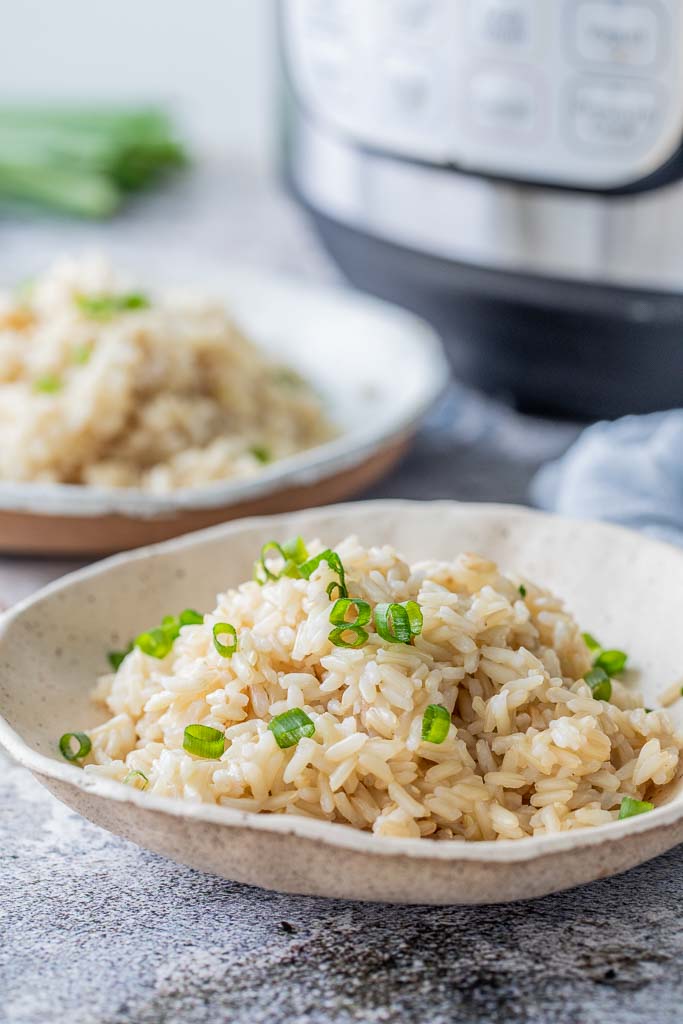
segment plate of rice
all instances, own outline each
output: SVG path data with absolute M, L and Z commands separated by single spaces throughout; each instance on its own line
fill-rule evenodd
M 109 552 L 163 539 L 244 514 L 279 511 L 337 500 L 370 484 L 397 460 L 448 378 L 438 339 L 427 325 L 398 308 L 339 289 L 323 289 L 242 270 L 193 272 L 192 284 L 145 285 L 95 255 L 61 260 L 30 282 L 0 293 L 0 551 Z
M 677 623 L 683 600 L 683 553 L 613 526 L 567 520 L 512 507 L 390 501 L 353 504 L 231 523 L 146 550 L 119 556 L 64 578 L 3 617 L 0 741 L 59 798 L 105 828 L 193 867 L 273 889 L 349 898 L 421 903 L 494 902 L 537 896 L 616 873 L 664 851 L 683 839 L 681 693 L 683 638 Z

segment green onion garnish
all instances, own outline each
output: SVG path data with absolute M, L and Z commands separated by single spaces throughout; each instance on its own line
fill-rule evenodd
M 115 672 L 116 672 L 125 658 L 132 650 L 134 645 L 131 642 L 125 650 L 108 652 L 107 657 L 110 665 Z
M 76 297 L 76 303 L 82 312 L 94 319 L 106 320 L 112 318 L 116 313 L 149 308 L 150 302 L 146 296 L 140 293 L 129 293 L 120 295 L 80 295 Z
M 593 656 L 593 665 L 604 670 L 608 676 L 615 677 L 623 671 L 626 665 L 628 658 L 627 654 L 623 651 L 612 649 L 603 649 L 599 642 L 590 633 L 583 633 L 582 637 L 587 647 Z
M 77 365 L 83 365 L 87 364 L 92 354 L 92 347 L 89 345 L 79 345 L 73 350 L 72 357 L 72 362 Z
M 592 652 L 601 650 L 601 645 L 590 633 L 585 632 L 582 633 L 582 637 L 588 649 Z
M 217 759 L 221 757 L 225 749 L 225 736 L 221 731 L 212 727 L 200 724 L 193 724 L 186 727 L 184 731 L 183 748 L 189 753 L 199 757 Z
M 418 604 L 412 600 L 401 604 L 395 603 L 384 603 L 376 605 L 374 614 L 376 631 L 386 642 L 410 644 L 412 637 L 419 634 L 422 630 L 423 618 Z
M 423 616 L 419 605 L 414 601 L 410 600 L 402 603 L 408 614 L 410 628 L 413 636 L 421 634 L 423 626 Z
M 285 565 L 287 561 L 287 556 L 282 545 L 275 541 L 270 541 L 262 546 L 259 562 L 256 563 L 255 570 L 260 572 L 262 580 L 275 580 L 280 578 L 281 570 L 276 572 L 272 571 L 267 560 L 268 556 L 270 552 L 275 552 L 281 556 Z
M 286 558 L 293 561 L 296 565 L 300 565 L 308 558 L 308 552 L 304 540 L 300 535 L 283 542 L 282 549 Z
M 624 669 L 626 665 L 628 656 L 625 652 L 618 650 L 602 650 L 598 657 L 593 661 L 595 666 L 601 668 L 610 676 L 614 677 L 621 673 Z
M 524 584 L 520 584 L 518 588 L 519 593 L 522 598 L 526 598 L 527 594 L 527 590 Z
M 338 598 L 330 611 L 329 622 L 336 627 L 329 633 L 328 638 L 335 646 L 346 648 L 359 648 L 367 642 L 369 635 L 363 627 L 370 622 L 372 613 L 371 607 L 368 602 L 358 599 Z M 347 620 L 348 611 L 355 609 L 355 618 Z M 349 635 L 353 638 L 349 640 Z
M 251 455 L 259 462 L 263 464 L 267 464 L 272 461 L 272 456 L 270 451 L 267 447 L 260 445 L 253 445 L 248 450 Z
M 173 646 L 175 637 L 172 635 L 172 631 L 166 628 L 162 627 L 155 628 L 146 632 L 139 634 L 135 641 L 135 645 L 146 654 L 157 659 L 163 659 L 169 654 Z
M 342 648 L 356 649 L 365 645 L 369 637 L 367 632 L 359 626 L 355 625 L 346 625 L 337 627 L 328 634 L 328 638 L 334 646 Z M 349 639 L 350 635 L 353 639 Z
M 122 781 L 124 784 L 131 785 L 144 790 L 149 786 L 149 779 L 141 770 L 131 770 Z M 138 786 L 138 780 L 140 783 Z
M 34 383 L 33 387 L 36 392 L 47 394 L 52 394 L 61 390 L 62 386 L 62 381 L 56 375 L 48 374 L 37 379 Z
M 59 748 L 64 758 L 73 763 L 81 760 L 89 754 L 92 748 L 91 741 L 87 734 L 80 732 L 63 733 L 59 741 Z M 73 741 L 78 742 L 78 749 L 74 752 Z
M 227 658 L 231 657 L 235 652 L 237 648 L 237 633 L 235 627 L 228 623 L 221 622 L 213 625 L 213 641 L 215 648 L 220 655 Z M 219 636 L 232 636 L 232 643 L 226 644 L 220 641 Z
M 162 620 L 161 626 L 140 634 L 133 644 L 150 656 L 161 659 L 167 656 L 180 633 L 182 626 L 203 623 L 203 617 L 200 613 L 192 609 L 185 609 L 177 616 L 166 615 Z
M 371 616 L 371 608 L 368 602 L 359 599 L 345 598 L 341 598 L 336 600 L 330 612 L 329 619 L 330 623 L 334 625 L 341 625 L 345 624 L 362 626 L 370 622 Z M 354 619 L 347 620 L 347 615 L 350 609 L 355 609 L 356 614 Z
M 348 597 L 343 566 L 337 553 L 328 549 L 310 559 L 304 542 L 300 536 L 280 544 L 275 541 L 270 541 L 263 545 L 259 560 L 254 567 L 254 579 L 261 584 L 279 579 L 285 576 L 308 579 L 323 560 L 339 578 L 339 582 L 330 583 L 326 591 L 332 600 L 335 590 L 340 598 Z M 269 557 L 273 552 L 282 559 L 282 563 L 278 568 Z
M 339 577 L 339 582 L 333 582 L 328 585 L 327 590 L 328 596 L 333 599 L 334 590 L 338 591 L 337 598 L 348 598 L 348 593 L 345 582 L 345 571 L 339 555 L 331 549 L 327 549 L 312 558 L 299 565 L 299 574 L 308 580 L 322 562 L 326 562 L 329 567 Z
M 584 675 L 584 680 L 590 688 L 594 699 L 599 700 L 610 701 L 612 690 L 611 682 L 607 674 L 602 668 L 595 667 Z
M 183 609 L 178 618 L 180 627 L 187 625 L 195 625 L 202 624 L 204 620 L 204 616 L 200 613 L 193 609 Z
M 272 732 L 279 747 L 285 749 L 296 745 L 301 738 L 314 736 L 316 726 L 306 713 L 302 709 L 297 708 L 288 710 L 273 718 L 267 728 Z
M 451 723 L 451 716 L 446 708 L 437 704 L 430 704 L 425 710 L 422 721 L 422 729 L 421 736 L 422 740 L 428 742 L 436 744 L 440 744 L 446 739 Z
M 275 541 L 270 541 L 262 546 L 260 560 L 254 564 L 254 579 L 262 585 L 269 580 L 276 580 L 286 576 L 298 579 L 301 575 L 299 567 L 305 560 L 308 554 L 306 546 L 302 538 L 298 536 L 280 544 Z M 282 566 L 278 569 L 268 560 L 268 556 L 273 551 L 282 558 Z
M 653 810 L 655 806 L 651 803 L 646 801 L 641 801 L 627 796 L 622 799 L 619 812 L 618 820 L 624 819 Z
M 271 378 L 276 384 L 283 385 L 290 388 L 294 387 L 298 388 L 302 386 L 303 381 L 299 374 L 295 371 L 287 367 L 275 367 L 271 374 Z

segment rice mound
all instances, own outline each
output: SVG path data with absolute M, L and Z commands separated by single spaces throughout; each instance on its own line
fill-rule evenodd
M 318 444 L 334 435 L 318 397 L 295 371 L 272 361 L 241 333 L 221 304 L 187 294 L 142 295 L 141 305 L 103 316 L 88 310 L 87 301 L 126 295 L 126 282 L 102 259 L 62 260 L 22 292 L 0 294 L 0 480 L 41 481 L 139 488 L 157 493 L 261 473 L 265 464 Z
M 294 814 L 339 822 L 384 836 L 471 840 L 518 839 L 615 821 L 623 796 L 653 801 L 679 773 L 682 742 L 664 711 L 647 712 L 628 688 L 613 680 L 611 701 L 595 700 L 583 678 L 592 662 L 577 624 L 555 596 L 530 581 L 503 574 L 492 561 L 464 553 L 451 562 L 408 564 L 389 546 L 365 548 L 352 536 L 335 547 L 345 568 L 349 594 L 372 603 L 417 600 L 424 616 L 423 631 L 408 645 L 385 642 L 370 625 L 368 642 L 359 649 L 336 648 L 329 640 L 331 603 L 326 587 L 337 578 L 324 561 L 309 579 L 281 578 L 261 585 L 252 580 L 218 597 L 216 609 L 199 625 L 184 626 L 169 655 L 162 662 L 134 648 L 115 673 L 101 678 L 94 695 L 113 717 L 88 733 L 93 745 L 85 770 L 122 781 L 132 769 L 145 773 L 151 793 L 263 812 Z M 217 761 L 194 757 L 183 750 L 183 729 L 196 722 L 225 731 L 226 751 Z M 315 734 L 281 750 L 267 723 L 292 707 L 303 709 L 315 724 Z M 440 745 L 421 740 L 423 711 L 429 704 L 441 704 L 453 715 L 448 735 Z M 214 648 L 211 628 L 221 621 L 235 625 L 239 648 L 229 659 Z

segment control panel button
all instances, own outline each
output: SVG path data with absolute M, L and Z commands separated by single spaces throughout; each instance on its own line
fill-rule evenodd
M 580 83 L 572 91 L 570 102 L 570 114 L 572 133 L 577 140 L 597 148 L 617 146 L 637 149 L 647 141 L 658 120 L 659 112 L 663 106 L 660 94 L 652 85 L 631 80 L 606 79 Z
M 491 47 L 511 53 L 527 51 L 533 42 L 534 22 L 539 14 L 534 12 L 528 0 L 471 0 L 470 9 L 470 21 L 472 36 L 476 46 Z
M 346 29 L 346 16 L 343 3 L 339 0 L 303 0 L 303 3 L 299 0 L 299 7 L 301 12 L 303 24 L 306 30 L 312 32 L 318 32 L 322 34 L 337 35 Z
M 658 11 L 642 0 L 627 0 L 623 2 L 610 2 L 606 0 L 583 0 L 573 10 L 574 23 L 573 28 L 575 50 L 579 57 L 588 61 L 636 67 L 645 67 L 653 64 L 658 56 L 663 28 Z
M 481 128 L 511 133 L 518 135 L 529 135 L 536 129 L 539 114 L 537 93 L 530 79 L 494 69 L 477 72 L 471 79 L 469 92 L 470 100 L 470 116 L 474 124 Z
M 306 68 L 306 83 L 317 103 L 339 106 L 344 106 L 353 94 L 353 77 L 348 48 L 330 40 L 320 40 L 315 48 L 311 48 Z
M 401 120 L 414 121 L 418 119 L 424 120 L 433 109 L 435 97 L 434 75 L 431 69 L 411 61 L 396 58 L 389 61 L 384 65 L 383 84 L 384 105 L 386 113 Z
M 418 42 L 420 35 L 431 31 L 443 5 L 443 0 L 392 0 L 384 5 L 384 15 L 390 22 L 392 28 L 413 37 Z M 446 0 L 447 4 L 451 1 Z

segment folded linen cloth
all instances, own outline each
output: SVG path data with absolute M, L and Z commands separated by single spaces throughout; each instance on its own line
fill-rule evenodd
M 600 422 L 586 429 L 563 457 L 540 468 L 531 484 L 531 500 L 541 508 L 571 517 L 601 519 L 640 530 L 660 539 L 683 546 L 683 409 L 629 417 L 612 422 Z

